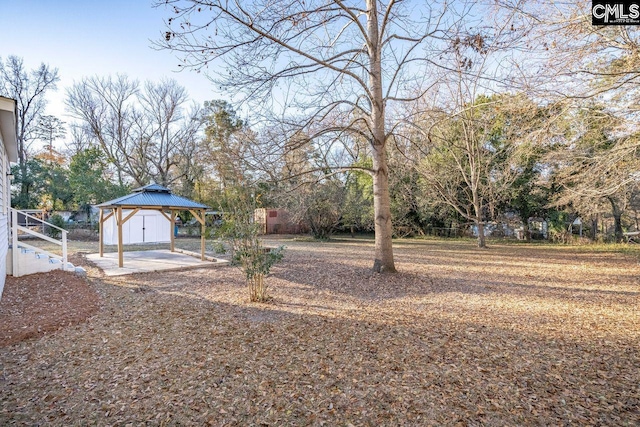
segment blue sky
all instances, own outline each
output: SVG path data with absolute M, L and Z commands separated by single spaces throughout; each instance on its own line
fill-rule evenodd
M 162 8 L 154 9 L 149 0 L 0 0 L 0 57 L 5 58 L 9 55 L 15 55 L 23 58 L 28 69 L 35 68 L 42 62 L 59 69 L 60 81 L 57 92 L 48 94 L 49 104 L 46 113 L 55 115 L 66 121 L 64 106 L 65 88 L 84 77 L 96 75 L 103 76 L 121 73 L 142 81 L 147 79 L 157 81 L 164 77 L 173 78 L 187 89 L 192 99 L 200 104 L 207 100 L 225 98 L 214 90 L 215 86 L 209 82 L 205 76 L 191 71 L 177 72 L 179 60 L 170 51 L 156 51 L 150 47 L 151 41 L 160 37 L 164 29 L 163 18 L 170 16 L 170 12 Z

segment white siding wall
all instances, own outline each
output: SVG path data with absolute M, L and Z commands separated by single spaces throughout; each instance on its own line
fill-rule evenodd
M 9 240 L 8 235 L 8 209 L 10 205 L 10 190 L 9 177 L 7 176 L 10 166 L 2 137 L 0 134 L 0 299 L 1 297 L 5 282 L 7 270 L 7 257 Z

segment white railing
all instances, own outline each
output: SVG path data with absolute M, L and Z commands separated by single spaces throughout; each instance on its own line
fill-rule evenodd
M 32 215 L 9 207 L 11 215 L 11 225 L 10 229 L 11 233 L 12 251 L 12 261 L 14 276 L 18 269 L 18 249 L 23 248 L 33 250 L 37 252 L 45 254 L 50 258 L 61 260 L 63 270 L 67 269 L 67 231 Z M 54 254 L 50 252 L 23 242 L 19 241 L 19 237 L 20 233 L 35 237 L 60 246 L 62 251 L 62 256 Z M 47 226 L 61 232 L 61 240 L 43 234 Z M 38 232 L 28 227 L 20 225 L 19 220 L 19 216 L 24 218 L 26 225 L 42 226 L 43 233 Z

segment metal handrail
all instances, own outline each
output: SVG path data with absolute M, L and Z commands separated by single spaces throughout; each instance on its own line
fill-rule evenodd
M 63 232 L 67 232 L 68 231 L 64 229 L 47 222 L 40 218 L 38 218 L 23 211 L 18 210 L 14 208 L 9 208 L 12 212 L 15 211 L 21 214 L 26 217 L 33 219 L 46 225 L 61 231 Z
M 12 246 L 14 249 L 12 254 L 13 262 L 13 267 L 14 275 L 18 268 L 18 253 L 16 249 L 21 246 L 27 248 L 33 248 L 33 246 L 18 241 L 18 231 L 25 233 L 38 238 L 62 246 L 62 257 L 56 255 L 44 250 L 38 249 L 40 252 L 45 253 L 52 258 L 61 259 L 62 263 L 62 269 L 66 271 L 67 263 L 67 237 L 68 231 L 64 229 L 49 223 L 41 219 L 26 213 L 10 207 L 11 221 Z M 55 229 L 61 231 L 61 240 L 59 241 L 56 239 L 22 226 L 18 225 L 18 213 Z

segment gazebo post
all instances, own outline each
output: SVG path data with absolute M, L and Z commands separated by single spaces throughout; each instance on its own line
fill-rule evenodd
M 175 235 L 174 237 L 175 229 L 175 212 L 172 208 L 171 211 L 171 215 L 170 228 L 171 226 L 170 233 L 170 248 L 171 252 L 175 252 Z
M 99 215 L 99 256 L 102 257 L 104 256 L 103 232 L 103 229 L 104 213 L 102 208 L 100 208 Z
M 202 215 L 201 228 L 201 260 L 204 261 L 205 259 L 205 223 L 206 215 L 205 210 L 201 210 Z
M 122 225 L 123 227 L 122 220 L 122 207 L 118 206 L 117 209 L 117 216 L 118 238 L 118 258 L 119 268 L 123 268 L 123 236 Z
M 188 209 L 191 213 L 201 225 L 201 260 L 204 261 L 205 259 L 205 229 L 206 209 Z

